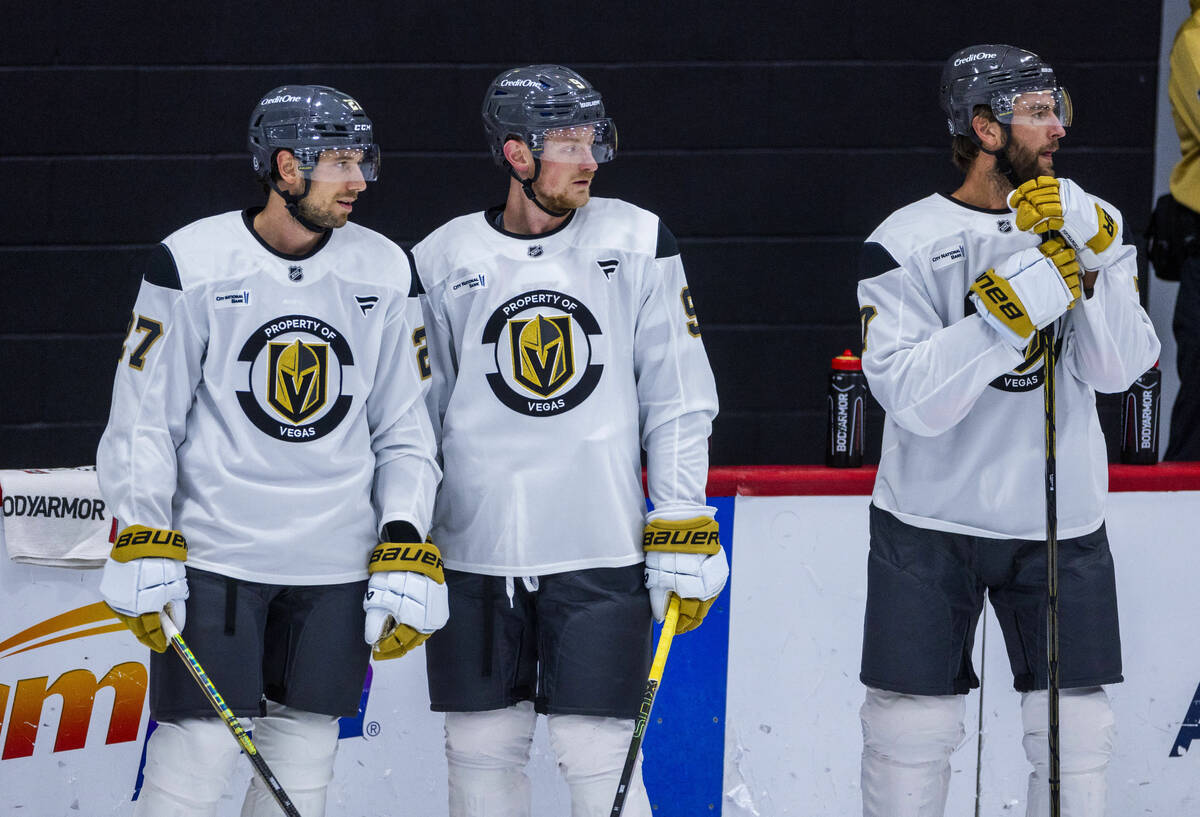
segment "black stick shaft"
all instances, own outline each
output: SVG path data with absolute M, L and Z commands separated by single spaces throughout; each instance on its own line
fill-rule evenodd
M 1060 749 L 1059 734 L 1059 629 L 1058 606 L 1058 561 L 1056 487 L 1056 426 L 1055 373 L 1056 357 L 1054 345 L 1054 332 L 1052 326 L 1042 330 L 1045 412 L 1045 473 L 1047 581 L 1048 739 L 1049 767 L 1049 817 L 1061 817 Z

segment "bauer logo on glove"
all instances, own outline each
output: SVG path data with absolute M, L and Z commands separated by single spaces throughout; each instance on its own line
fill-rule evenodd
M 728 561 L 719 540 L 718 523 L 713 519 L 701 516 L 683 520 L 652 519 L 646 524 L 643 537 L 646 565 L 645 582 L 650 594 L 651 607 L 656 620 L 663 621 L 670 594 L 677 595 L 681 599 L 677 633 L 683 633 L 698 627 L 726 584 L 729 573 Z
M 375 547 L 368 562 L 369 581 L 363 604 L 365 612 L 364 641 L 373 647 L 372 654 L 377 661 L 401 657 L 424 642 L 430 635 L 445 624 L 449 616 L 447 588 L 445 584 L 443 562 L 437 547 L 428 539 L 424 542 L 398 543 L 384 542 Z

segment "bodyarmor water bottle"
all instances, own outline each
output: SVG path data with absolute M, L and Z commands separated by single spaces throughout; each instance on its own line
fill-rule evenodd
M 861 360 L 848 349 L 841 355 L 833 358 L 828 390 L 828 421 L 825 457 L 826 465 L 830 467 L 857 467 L 862 465 L 863 449 L 864 402 L 867 391 L 866 379 L 862 371 Z
M 1159 409 L 1161 390 L 1161 373 L 1156 362 L 1153 367 L 1137 379 L 1125 393 L 1122 402 L 1122 433 L 1120 459 L 1124 464 L 1155 464 L 1158 460 L 1159 432 Z

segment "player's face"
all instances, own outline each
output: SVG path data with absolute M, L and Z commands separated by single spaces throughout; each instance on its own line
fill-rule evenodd
M 1014 103 L 1008 155 L 1019 184 L 1041 175 L 1054 175 L 1053 164 L 1053 154 L 1058 148 L 1059 139 L 1066 135 L 1066 131 L 1059 117 L 1055 100 L 1051 92 L 1021 94 Z
M 325 228 L 339 228 L 347 222 L 357 196 L 367 187 L 360 165 L 363 158 L 362 150 L 327 150 L 321 154 L 318 164 L 312 171 L 309 193 L 299 203 L 300 212 L 308 221 Z
M 579 208 L 587 204 L 590 197 L 590 185 L 598 165 L 592 153 L 594 136 L 590 127 L 574 127 L 559 133 L 551 132 L 546 134 L 542 156 L 541 171 L 533 186 L 538 197 L 548 208 L 560 211 Z

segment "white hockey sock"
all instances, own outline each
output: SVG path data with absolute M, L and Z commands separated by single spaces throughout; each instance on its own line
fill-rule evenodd
M 239 756 L 240 748 L 223 721 L 214 716 L 210 718 L 192 718 L 160 723 L 148 740 L 143 785 L 134 809 L 134 817 L 213 817 Z
M 555 752 L 559 768 L 571 791 L 573 817 L 607 817 L 610 813 L 634 728 L 634 721 L 630 719 L 573 715 L 550 715 L 547 720 L 550 742 Z M 621 817 L 651 817 L 651 811 L 641 772 L 641 756 L 639 752 L 626 797 Z
M 863 817 L 943 817 L 951 771 L 949 757 L 964 737 L 965 695 L 938 696 L 910 695 L 868 688 L 860 714 L 863 731 L 862 780 Z
M 525 701 L 504 709 L 476 712 L 448 712 L 445 717 L 446 753 L 448 768 L 449 817 L 530 817 L 532 805 L 530 781 L 524 771 L 529 759 L 537 715 L 531 702 Z
M 1060 802 L 1062 817 L 1103 817 L 1107 798 L 1106 771 L 1113 751 L 1115 735 L 1115 719 L 1107 696 L 1102 687 L 1061 689 L 1059 703 Z M 1027 817 L 1046 817 L 1049 813 L 1048 692 L 1040 691 L 1021 694 L 1021 708 L 1024 731 L 1023 743 L 1028 760 L 1035 767 L 1029 776 L 1027 798 Z
M 323 817 L 325 812 L 327 788 L 332 779 L 339 730 L 337 717 L 290 708 L 274 702 L 268 702 L 268 715 L 254 719 L 253 741 L 291 801 L 303 817 Z M 269 790 L 255 774 L 249 782 L 240 817 L 278 817 L 281 810 Z

